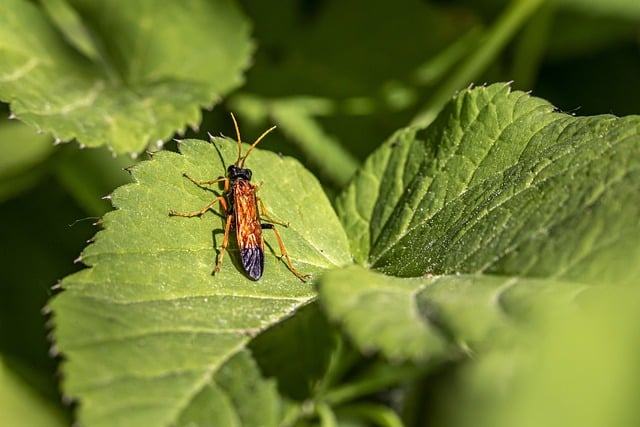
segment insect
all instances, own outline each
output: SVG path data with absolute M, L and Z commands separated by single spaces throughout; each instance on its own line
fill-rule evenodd
M 264 242 L 262 230 L 271 229 L 275 234 L 281 253 L 280 258 L 284 259 L 291 272 L 303 282 L 311 276 L 302 274 L 294 267 L 275 224 L 288 227 L 289 224 L 275 219 L 269 216 L 262 201 L 256 194 L 260 186 L 251 183 L 252 171 L 244 167 L 246 159 L 259 142 L 277 126 L 274 126 L 264 132 L 250 147 L 243 157 L 240 132 L 235 116 L 231 114 L 237 136 L 238 154 L 236 162 L 227 167 L 227 176 L 205 181 L 198 181 L 185 172 L 184 176 L 196 185 L 203 187 L 220 182 L 224 182 L 224 194 L 216 198 L 201 209 L 194 212 L 181 212 L 173 210 L 168 214 L 172 216 L 188 217 L 201 216 L 218 202 L 222 208 L 226 217 L 223 241 L 218 256 L 214 272 L 219 272 L 225 251 L 228 245 L 230 229 L 235 228 L 242 267 L 251 279 L 257 280 L 262 276 L 264 269 Z M 260 222 L 263 217 L 268 223 Z

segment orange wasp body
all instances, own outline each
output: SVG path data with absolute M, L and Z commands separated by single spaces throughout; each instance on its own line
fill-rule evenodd
M 224 182 L 224 196 L 219 196 L 200 210 L 188 213 L 175 211 L 171 211 L 169 215 L 187 217 L 200 216 L 213 207 L 215 203 L 220 203 L 226 216 L 226 220 L 223 241 L 214 271 L 219 271 L 225 251 L 228 245 L 230 229 L 235 228 L 241 263 L 247 275 L 253 280 L 257 280 L 262 276 L 264 269 L 264 241 L 262 233 L 262 229 L 272 229 L 277 239 L 281 254 L 290 270 L 303 281 L 310 276 L 302 274 L 295 269 L 287 253 L 279 233 L 274 224 L 288 226 L 288 224 L 274 219 L 267 214 L 263 203 L 256 193 L 259 187 L 251 183 L 252 171 L 244 166 L 245 160 L 254 148 L 275 126 L 267 130 L 254 142 L 243 156 L 239 129 L 235 117 L 231 114 L 237 135 L 238 155 L 236 162 L 228 167 L 226 177 L 219 178 L 208 181 L 197 181 L 185 172 L 184 176 L 197 185 L 202 186 L 210 185 L 219 182 Z M 261 217 L 265 218 L 269 223 L 261 223 Z

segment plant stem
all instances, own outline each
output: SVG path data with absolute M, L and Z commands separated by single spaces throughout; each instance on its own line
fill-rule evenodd
M 367 420 L 376 425 L 383 427 L 402 427 L 404 424 L 398 415 L 391 409 L 383 405 L 363 403 L 365 404 L 359 404 L 349 405 L 337 411 L 339 415 L 345 415 L 364 420 Z
M 456 91 L 468 85 L 484 71 L 495 59 L 498 54 L 530 17 L 546 0 L 514 0 L 483 37 L 475 50 L 471 53 L 469 57 L 460 64 L 438 88 L 430 99 L 412 121 L 412 125 L 422 127 L 428 126 L 436 116 L 440 109 L 452 95 Z
M 403 365 L 401 366 L 388 366 L 383 370 L 365 375 L 363 375 L 361 380 L 355 381 L 330 391 L 324 396 L 323 401 L 332 406 L 351 401 L 363 396 L 382 390 L 399 383 L 415 377 L 421 373 L 423 369 L 410 365 Z

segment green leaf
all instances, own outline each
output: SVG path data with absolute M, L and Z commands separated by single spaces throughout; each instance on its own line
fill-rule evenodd
M 51 139 L 44 135 L 35 135 L 31 129 L 21 123 L 4 119 L 0 121 L 0 164 L 0 200 L 6 199 L 33 185 L 41 175 L 41 168 L 36 167 L 52 154 L 54 148 Z
M 54 405 L 50 402 L 46 401 L 36 390 L 32 388 L 10 369 L 7 363 L 0 356 L 0 424 L 8 426 L 31 426 L 36 427 L 41 426 L 46 427 L 67 425 L 61 411 Z
M 289 318 L 259 335 L 251 344 L 250 349 L 259 364 L 261 372 L 270 377 L 276 377 L 280 393 L 295 400 L 302 401 L 312 397 L 322 385 L 332 356 L 338 346 L 337 332 L 322 313 L 318 304 L 314 302 L 296 311 L 296 315 Z
M 437 384 L 431 384 L 437 391 L 430 405 L 421 402 L 423 410 L 436 425 L 453 426 L 490 426 L 494 427 L 519 426 L 636 426 L 640 420 L 640 414 L 636 397 L 640 391 L 638 360 L 640 356 L 640 345 L 636 326 L 640 320 L 637 304 L 640 294 L 640 288 L 633 287 L 593 287 L 581 295 L 573 309 L 561 311 L 550 310 L 528 329 L 505 347 L 496 348 L 471 360 L 451 375 L 447 375 Z
M 201 118 L 200 107 L 212 105 L 242 82 L 241 72 L 247 67 L 253 47 L 249 39 L 247 22 L 231 0 L 192 0 L 187 2 L 169 3 L 147 0 L 132 3 L 120 0 L 110 3 L 107 9 L 100 3 L 83 0 L 71 0 L 68 6 L 58 2 L 48 6 L 46 14 L 34 4 L 21 0 L 6 0 L 0 4 L 0 99 L 11 103 L 12 113 L 28 124 L 50 133 L 59 140 L 77 139 L 82 145 L 93 146 L 106 145 L 116 153 L 138 153 L 151 144 L 160 143 L 187 126 L 197 126 Z
M 210 383 L 205 385 L 192 399 L 192 403 L 186 407 L 176 424 L 188 426 L 196 425 L 253 426 L 251 425 L 279 426 L 283 415 L 281 402 L 276 390 L 275 381 L 262 379 L 260 372 L 248 351 L 241 351 L 223 366 L 219 370 Z
M 400 276 L 420 276 L 424 274 L 485 273 L 559 278 L 595 283 L 606 281 L 634 281 L 640 273 L 640 225 L 637 220 L 640 215 L 640 116 L 620 118 L 612 116 L 574 117 L 558 112 L 547 102 L 518 91 L 511 92 L 507 84 L 495 84 L 463 91 L 448 104 L 435 122 L 425 130 L 409 129 L 400 131 L 372 155 L 338 200 L 338 211 L 349 234 L 356 260 L 388 274 Z
M 64 393 L 80 400 L 79 419 L 83 425 L 167 425 L 199 416 L 204 411 L 226 414 L 224 420 L 243 419 L 240 409 L 228 403 L 236 398 L 229 390 L 263 383 L 253 377 L 222 375 L 223 369 L 236 369 L 227 365 L 260 331 L 278 323 L 315 297 L 314 287 L 296 278 L 278 257 L 279 249 L 272 232 L 265 230 L 265 274 L 260 281 L 251 281 L 239 270 L 237 248 L 233 235 L 220 272 L 212 276 L 216 260 L 216 250 L 222 242 L 224 219 L 216 208 L 199 218 L 169 217 L 169 210 L 196 211 L 214 199 L 223 190 L 216 185 L 210 190 L 197 186 L 183 176 L 186 171 L 197 179 L 208 180 L 224 175 L 226 166 L 236 161 L 238 147 L 229 140 L 214 138 L 212 144 L 189 139 L 179 144 L 182 155 L 163 151 L 134 167 L 132 172 L 136 182 L 117 189 L 111 197 L 116 210 L 104 216 L 104 228 L 82 254 L 82 261 L 91 267 L 66 278 L 60 283 L 65 290 L 52 301 L 57 348 L 64 354 Z M 256 149 L 247 161 L 256 183 L 265 182 L 258 192 L 273 218 L 290 221 L 290 228 L 278 227 L 294 264 L 301 272 L 316 275 L 328 268 L 346 264 L 350 260 L 346 235 L 316 179 L 294 160 Z M 248 396 L 246 404 L 260 415 L 274 398 L 269 392 L 266 396 Z
M 594 15 L 610 15 L 617 16 L 625 20 L 636 19 L 640 18 L 640 5 L 637 1 L 631 0 L 558 0 L 557 3 L 562 6 L 579 10 L 583 10 Z
M 319 286 L 320 300 L 330 318 L 340 323 L 359 348 L 366 353 L 380 351 L 387 359 L 423 361 L 450 357 L 462 351 L 476 350 L 487 343 L 489 338 L 495 340 L 507 333 L 520 321 L 527 318 L 540 307 L 572 301 L 586 286 L 574 283 L 523 278 L 474 275 L 461 275 L 404 279 L 392 277 L 370 271 L 356 266 L 331 271 L 322 276 Z

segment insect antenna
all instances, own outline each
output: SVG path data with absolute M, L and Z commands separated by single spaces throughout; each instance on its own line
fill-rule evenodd
M 233 113 L 230 114 L 232 118 L 236 132 L 238 145 L 238 157 L 235 166 L 242 168 L 244 167 L 244 164 L 247 158 L 250 153 L 261 140 L 269 133 L 274 130 L 278 126 L 274 126 L 264 131 L 250 147 L 247 151 L 244 156 L 242 156 L 241 147 L 241 138 L 239 128 L 237 122 Z

